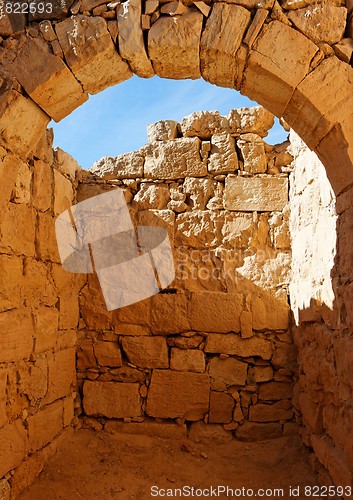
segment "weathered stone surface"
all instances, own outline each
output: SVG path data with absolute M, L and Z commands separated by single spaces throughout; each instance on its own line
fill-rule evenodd
M 45 261 L 60 262 L 60 258 L 58 253 L 58 249 L 56 240 L 55 225 L 55 219 L 48 213 L 42 213 L 38 215 L 38 219 L 36 235 L 36 244 L 37 254 L 40 259 Z
M 234 385 L 238 385 L 243 386 L 246 384 L 247 376 L 247 371 L 248 365 L 236 359 L 232 358 L 223 359 L 217 358 L 212 358 L 208 366 L 208 372 L 211 378 L 218 382 L 224 382 L 227 386 Z
M 201 71 L 202 75 L 205 80 L 223 87 L 234 88 L 237 79 L 240 66 L 237 60 L 236 53 L 240 46 L 243 37 L 250 22 L 251 15 L 249 11 L 242 7 L 237 5 L 231 5 L 222 2 L 214 5 L 210 16 L 207 21 L 201 40 Z
M 0 476 L 3 477 L 10 470 L 17 467 L 20 464 L 27 454 L 28 449 L 27 438 L 27 433 L 20 419 L 13 422 L 0 429 Z
M 139 392 L 139 385 L 132 383 L 98 382 L 85 381 L 83 388 L 83 404 L 86 415 L 101 416 L 109 418 L 114 418 L 137 417 L 141 415 L 141 404 Z
M 122 340 L 122 347 L 130 362 L 131 363 L 141 368 L 169 368 L 169 361 L 167 343 L 165 338 L 161 337 L 150 337 L 144 336 L 142 337 L 124 337 Z
M 187 78 L 196 79 L 200 77 L 200 63 L 199 59 L 200 41 L 203 19 L 203 15 L 199 12 L 188 12 L 179 16 L 161 17 L 154 23 L 149 31 L 148 38 L 148 52 L 149 56 L 152 61 L 153 67 L 157 75 L 164 78 L 183 79 Z
M 206 210 L 202 211 L 189 212 L 179 215 L 176 220 L 176 243 L 181 247 L 205 248 L 217 245 L 220 239 L 220 228 L 218 223 L 219 221 L 217 215 Z
M 0 498 L 3 500 L 10 500 L 11 489 L 10 485 L 6 479 L 2 479 L 1 481 L 0 479 Z
M 30 450 L 32 453 L 42 448 L 56 437 L 63 430 L 63 404 L 61 400 L 47 406 L 36 414 L 28 418 L 28 434 Z
M 56 308 L 41 306 L 36 311 L 34 315 L 35 339 L 35 343 L 34 352 L 39 353 L 44 352 L 54 347 L 58 337 L 59 313 Z
M 22 259 L 19 257 L 4 255 L 0 255 L 0 281 L 1 285 L 0 294 L 0 312 L 12 309 L 15 307 L 20 307 L 21 305 L 23 295 L 22 291 L 23 281 L 22 274 L 23 276 L 23 266 Z
M 200 292 L 194 292 L 191 298 L 191 313 L 190 313 L 192 329 L 197 331 L 220 332 L 227 333 L 233 331 L 240 332 L 240 316 L 242 309 L 242 295 L 238 293 Z
M 130 78 L 132 74 L 126 62 L 123 61 L 115 48 L 105 22 L 102 18 L 96 17 L 89 17 L 79 15 L 65 20 L 55 26 L 56 32 L 61 46 L 64 53 L 66 62 L 77 79 L 82 85 L 85 91 L 94 94 L 99 92 L 109 86 L 114 85 Z
M 8 253 L 12 253 L 29 256 L 34 256 L 35 250 L 34 244 L 35 240 L 35 217 L 36 215 L 34 209 L 27 205 L 21 204 L 9 203 L 1 215 L 2 219 L 2 223 L 0 233 L 0 249 Z
M 273 379 L 273 368 L 270 366 L 255 366 L 251 369 L 250 374 L 250 380 L 252 380 L 257 383 L 258 382 L 266 382 Z
M 61 59 L 50 53 L 49 48 L 45 41 L 39 38 L 27 38 L 10 69 L 32 99 L 51 117 L 56 121 L 59 121 L 80 105 L 87 100 L 88 96 L 82 89 L 82 87 Z
M 143 78 L 148 78 L 154 75 L 152 65 L 146 53 L 143 35 L 140 22 L 142 11 L 142 4 L 140 0 L 132 0 L 124 5 L 120 4 L 117 8 L 118 32 L 118 41 L 119 51 L 122 58 L 127 61 L 130 67 L 134 73 Z
M 232 109 L 227 117 L 231 133 L 237 134 L 252 133 L 259 135 L 261 137 L 267 136 L 269 130 L 273 127 L 274 121 L 274 115 L 261 106 L 255 106 L 250 108 L 244 108 Z
M 77 172 L 81 171 L 81 168 L 75 159 L 65 151 L 58 147 L 53 148 L 54 157 L 54 161 L 59 171 L 64 175 L 69 176 L 73 180 L 75 180 Z
M 144 173 L 147 178 L 158 179 L 176 179 L 188 176 L 192 176 L 196 177 L 205 176 L 207 172 L 206 166 L 202 163 L 200 155 L 200 139 L 196 138 L 185 138 L 181 139 L 173 140 L 162 142 L 156 142 L 151 144 L 146 147 L 146 156 L 144 169 Z
M 340 7 L 330 4 L 323 3 L 318 5 L 310 5 L 304 8 L 291 11 L 288 15 L 289 20 L 304 34 L 316 43 L 324 43 L 333 44 L 339 42 L 343 37 L 346 26 L 347 10 L 345 7 Z
M 29 167 L 25 163 L 20 162 L 18 167 L 18 171 L 16 180 L 14 188 L 12 194 L 12 201 L 16 203 L 30 203 L 31 186 L 32 178 L 32 173 Z
M 143 183 L 140 187 L 138 193 L 134 196 L 133 205 L 137 207 L 138 210 L 143 210 L 152 209 L 161 210 L 167 208 L 167 204 L 170 199 L 170 195 L 169 190 L 166 186 L 154 185 L 156 184 Z
M 282 116 L 295 88 L 309 71 L 309 65 L 318 48 L 305 36 L 282 23 L 278 21 L 271 21 L 262 31 L 254 45 L 249 58 L 241 88 L 244 93 L 263 105 L 270 111 L 278 116 Z M 273 48 L 270 59 L 268 55 L 269 47 Z M 282 40 L 281 45 L 276 42 Z
M 209 425 L 202 421 L 198 421 L 191 424 L 189 431 L 188 436 L 191 440 L 197 443 L 201 443 L 224 444 L 232 440 L 232 433 L 224 429 L 222 425 L 213 424 Z
M 44 399 L 42 400 L 43 404 L 48 404 L 71 393 L 71 389 L 74 385 L 76 381 L 75 360 L 75 348 L 68 348 L 48 355 L 48 391 Z
M 271 401 L 275 401 L 279 400 L 288 399 L 292 397 L 293 391 L 293 386 L 289 383 L 282 382 L 278 382 L 272 381 L 274 382 L 270 382 L 260 385 L 259 400 Z
M 183 189 L 186 195 L 190 197 L 190 201 L 193 209 L 204 210 L 213 193 L 213 183 L 211 179 L 200 179 L 187 177 L 183 184 Z
M 104 157 L 100 160 L 94 163 L 90 170 L 90 172 L 106 180 L 113 179 L 128 179 L 142 176 L 143 174 L 144 158 L 142 154 L 138 152 L 132 152 L 130 153 L 125 153 L 115 158 L 108 157 Z
M 278 423 L 265 423 L 245 422 L 237 428 L 235 432 L 237 439 L 244 441 L 260 441 L 278 438 L 282 435 L 282 426 Z
M 31 315 L 29 309 L 13 309 L 13 310 L 1 313 L 0 316 L 0 329 L 1 333 L 0 338 L 0 342 L 1 362 L 6 362 L 17 361 L 24 358 L 29 358 L 33 348 L 33 337 L 34 335 Z
M 210 139 L 213 134 L 220 133 L 228 129 L 228 123 L 226 118 L 221 116 L 218 111 L 199 111 L 190 114 L 184 118 L 181 123 L 181 130 L 184 137 L 198 137 L 202 139 Z
M 59 171 L 55 170 L 54 173 L 54 212 L 56 216 L 72 206 L 74 196 L 72 182 L 71 184 L 70 180 L 63 176 Z
M 253 293 L 252 304 L 253 328 L 256 330 L 262 330 L 266 329 L 275 330 L 286 330 L 289 325 L 289 313 L 290 311 L 288 301 L 288 297 L 286 291 L 280 291 L 276 293 L 271 291 L 264 292 Z
M 290 420 L 293 416 L 293 411 L 281 408 L 274 405 L 261 404 L 257 404 L 250 407 L 249 421 L 262 422 L 275 422 L 279 420 Z
M 202 350 L 192 349 L 183 349 L 173 348 L 171 351 L 170 367 L 172 370 L 190 372 L 199 372 L 201 373 L 205 371 L 205 356 Z
M 285 207 L 288 202 L 288 178 L 272 177 L 258 177 L 249 179 L 244 177 L 232 177 L 226 179 L 224 197 L 226 209 L 230 210 L 249 211 L 280 211 Z
M 230 423 L 232 420 L 233 410 L 235 403 L 233 398 L 227 394 L 221 392 L 217 392 L 211 391 L 210 397 L 209 423 Z
M 98 364 L 102 366 L 107 366 L 116 367 L 122 365 L 122 358 L 120 349 L 117 343 L 111 342 L 98 342 L 94 344 L 94 353 L 97 360 Z
M 156 141 L 162 141 L 174 139 L 178 137 L 179 127 L 180 127 L 179 123 L 173 120 L 162 120 L 164 121 L 159 121 L 155 123 L 147 125 L 147 130 L 148 142 L 152 143 Z
M 179 333 L 190 329 L 190 322 L 187 313 L 187 297 L 182 293 L 178 293 L 174 294 L 157 294 L 152 299 L 152 310 L 151 329 L 154 334 L 164 334 Z
M 261 142 L 250 142 L 241 140 L 237 140 L 237 144 L 240 149 L 244 164 L 244 170 L 253 174 L 260 173 L 265 173 L 267 169 L 267 161 L 266 157 L 264 144 Z
M 241 357 L 246 357 L 257 356 L 267 360 L 272 358 L 272 350 L 271 343 L 268 341 L 260 338 L 254 337 L 245 340 L 235 334 L 224 335 L 213 333 L 207 336 L 205 348 L 205 352 L 212 353 L 221 353 L 240 356 Z
M 32 201 L 34 207 L 39 210 L 44 212 L 48 210 L 51 206 L 51 202 L 53 193 L 53 174 L 52 170 L 48 164 L 41 160 L 36 160 L 34 163 L 33 184 L 33 188 Z M 45 186 L 45 189 L 42 187 Z
M 0 369 L 0 428 L 1 428 L 6 424 L 8 423 L 8 418 L 6 409 L 7 395 L 7 371 L 4 369 Z M 1 488 L 0 491 L 1 493 Z
M 183 418 L 187 420 L 196 420 L 201 419 L 208 410 L 209 400 L 209 377 L 205 374 L 171 371 L 153 370 L 147 402 L 146 413 L 151 416 L 165 418 Z
M 247 339 L 245 338 L 250 338 L 253 336 L 253 332 L 252 328 L 253 324 L 252 319 L 252 313 L 249 311 L 242 311 L 240 318 L 241 334 L 242 338 Z
M 211 138 L 211 148 L 208 166 L 208 171 L 213 174 L 217 175 L 227 173 L 234 173 L 238 167 L 238 160 L 235 148 L 235 139 L 227 132 L 222 132 L 224 133 L 214 134 Z
M 293 344 L 285 344 L 277 346 L 272 359 L 272 363 L 274 367 L 279 368 L 286 368 L 294 372 L 296 371 L 298 365 L 297 358 L 297 347 Z

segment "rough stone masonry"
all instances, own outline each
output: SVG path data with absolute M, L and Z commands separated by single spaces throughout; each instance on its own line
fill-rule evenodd
M 289 330 L 288 284 L 291 258 L 289 233 L 288 178 L 292 157 L 287 150 L 289 143 L 273 146 L 266 144 L 264 138 L 273 124 L 273 115 L 260 107 L 232 110 L 227 118 L 216 112 L 196 112 L 184 118 L 182 122 L 162 121 L 148 127 L 149 143 L 138 151 L 114 158 L 104 157 L 83 175 L 77 192 L 79 201 L 118 186 L 123 189 L 135 224 L 160 226 L 167 229 L 174 248 L 176 279 L 164 293 L 108 314 L 96 278 L 90 275 L 80 295 L 81 320 L 78 335 L 77 367 L 81 390 L 85 425 L 110 428 L 133 422 L 140 423 L 155 419 L 159 422 L 174 422 L 192 434 L 208 432 L 230 439 L 256 440 L 296 432 L 295 413 L 291 402 L 293 377 L 296 371 L 296 353 Z

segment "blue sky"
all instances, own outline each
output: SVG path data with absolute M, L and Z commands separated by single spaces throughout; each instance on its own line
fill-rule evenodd
M 145 80 L 135 76 L 121 84 L 109 88 L 97 95 L 91 96 L 87 102 L 58 124 L 53 122 L 49 125 L 54 128 L 54 144 L 60 147 L 72 155 L 83 168 L 89 168 L 97 160 L 104 156 L 116 156 L 122 153 L 138 149 L 147 142 L 146 124 L 165 119 L 171 119 L 179 121 L 185 116 L 195 111 L 206 110 L 218 110 L 223 115 L 227 115 L 232 108 L 257 105 L 255 103 L 235 90 L 225 89 L 209 84 L 202 80 L 185 80 L 179 81 L 162 79 L 155 77 Z M 272 144 L 284 141 L 287 135 L 277 121 L 275 125 L 265 140 Z

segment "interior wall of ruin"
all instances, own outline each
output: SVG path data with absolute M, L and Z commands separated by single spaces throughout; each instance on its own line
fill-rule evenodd
M 149 144 L 138 151 L 115 158 L 103 158 L 84 176 L 78 190 L 78 201 L 118 187 L 124 190 L 135 225 L 157 225 L 167 229 L 173 248 L 176 276 L 169 289 L 151 298 L 113 312 L 107 312 L 97 278 L 91 274 L 81 294 L 81 318 L 78 346 L 78 379 L 82 388 L 84 423 L 95 427 L 120 428 L 123 422 L 146 422 L 145 418 L 178 423 L 186 433 L 185 422 L 194 422 L 188 430 L 194 435 L 205 432 L 247 440 L 269 438 L 296 431 L 295 416 L 291 402 L 293 377 L 296 372 L 296 354 L 289 328 L 288 290 L 290 263 L 290 243 L 288 225 L 288 178 L 292 156 L 287 152 L 288 143 L 277 147 L 267 145 L 263 139 L 273 122 L 272 114 L 259 107 L 234 111 L 226 119 L 215 112 L 194 113 L 179 123 L 168 121 L 149 126 Z
M 315 465 L 321 464 L 325 469 L 319 468 L 322 480 L 329 482 L 327 471 L 336 485 L 352 484 L 353 445 L 352 438 L 353 415 L 351 398 L 352 390 L 353 342 L 351 334 L 351 322 L 352 298 L 350 285 L 352 264 L 351 235 L 352 228 L 351 189 L 336 199 L 324 167 L 315 154 L 309 150 L 295 133 L 291 132 L 291 151 L 295 159 L 295 167 L 290 180 L 290 228 L 292 243 L 292 272 L 290 290 L 291 307 L 294 315 L 294 337 L 298 350 L 299 381 L 295 389 L 294 405 L 299 409 L 302 436 L 305 443 L 313 449 L 318 461 Z
M 75 359 L 76 331 L 79 317 L 78 298 L 82 277 L 65 272 L 61 265 L 56 244 L 54 221 L 57 215 L 75 202 L 77 162 L 60 150 L 52 151 L 52 133 L 47 132 L 31 155 L 24 161 L 0 148 L 1 209 L 0 214 L 0 431 L 0 498 L 9 499 L 10 484 L 13 498 L 37 476 L 48 457 L 55 452 L 58 441 L 64 430 L 70 428 L 74 415 L 74 399 L 76 388 Z

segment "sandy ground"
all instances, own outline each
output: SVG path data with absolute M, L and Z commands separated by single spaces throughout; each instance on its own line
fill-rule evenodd
M 190 487 L 190 498 L 207 498 L 207 493 L 216 493 L 200 489 L 221 486 L 237 489 L 244 488 L 253 490 L 253 496 L 239 490 L 232 492 L 220 493 L 219 497 L 226 498 L 260 496 L 259 488 L 267 489 L 282 488 L 283 494 L 268 490 L 266 498 L 293 498 L 290 494 L 290 487 L 301 487 L 300 494 L 297 498 L 304 498 L 304 486 L 317 484 L 317 480 L 308 462 L 307 452 L 297 436 L 287 437 L 260 443 L 245 443 L 234 441 L 223 445 L 205 444 L 196 444 L 184 438 L 172 439 L 163 439 L 147 436 L 80 430 L 63 441 L 57 454 L 52 458 L 36 481 L 19 499 L 24 500 L 33 500 L 46 499 L 55 500 L 64 499 L 109 500 L 114 499 L 125 500 L 159 498 L 164 496 L 157 496 L 157 489 L 151 490 L 152 485 L 168 491 L 160 491 L 166 497 L 181 498 L 180 493 L 171 491 L 175 488 Z

